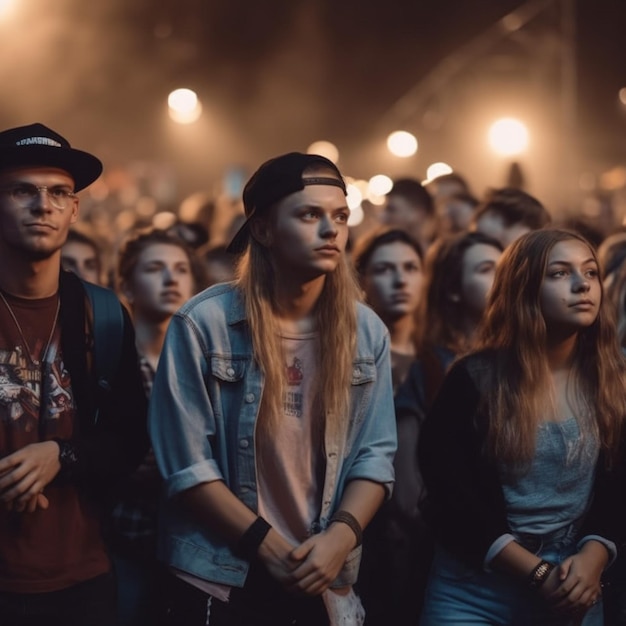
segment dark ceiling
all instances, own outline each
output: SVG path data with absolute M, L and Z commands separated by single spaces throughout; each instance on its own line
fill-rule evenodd
M 564 144 L 559 134 L 574 134 L 579 168 L 602 171 L 626 161 L 626 106 L 620 106 L 616 93 L 626 85 L 625 52 L 626 3 L 620 0 L 490 1 L 439 0 L 429 3 L 418 0 L 177 0 L 108 0 L 99 3 L 80 0 L 18 0 L 0 19 L 0 74 L 4 96 L 0 101 L 0 123 L 5 127 L 40 121 L 55 127 L 75 144 L 99 154 L 108 167 L 146 160 L 172 167 L 182 195 L 210 185 L 235 163 L 249 169 L 273 154 L 294 149 L 303 150 L 316 139 L 332 140 L 340 149 L 342 167 L 354 176 L 367 177 L 383 169 L 392 174 L 409 167 L 416 177 L 424 176 L 427 163 L 445 159 L 486 185 L 496 168 L 473 164 L 473 142 L 485 115 L 517 106 L 536 120 L 547 156 L 559 154 Z M 183 86 L 196 90 L 205 108 L 202 120 L 188 127 L 174 125 L 167 117 L 166 96 L 171 89 Z M 409 163 L 392 163 L 379 152 L 386 133 L 401 126 L 415 133 L 420 141 L 419 156 Z M 536 13 L 522 28 L 498 35 L 497 22 L 518 8 Z M 575 37 L 570 40 L 571 66 L 563 58 L 563 19 L 569 7 L 574 9 Z M 575 68 L 576 83 L 570 81 L 564 97 L 563 67 Z M 408 104 L 401 116 L 393 106 L 405 95 Z M 563 128 L 563 106 L 569 106 L 574 115 Z

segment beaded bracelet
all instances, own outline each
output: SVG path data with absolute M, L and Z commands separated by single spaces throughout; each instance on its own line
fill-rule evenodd
M 337 510 L 330 518 L 329 522 L 340 522 L 349 526 L 354 533 L 356 538 L 356 547 L 362 544 L 363 532 L 361 526 L 356 518 L 350 513 L 344 510 Z
M 529 583 L 532 588 L 538 588 L 542 586 L 555 566 L 554 564 L 544 560 L 541 560 L 537 566 L 533 569 L 529 576 Z
M 261 544 L 272 527 L 264 518 L 258 516 L 256 520 L 250 525 L 240 538 L 236 546 L 235 551 L 239 556 L 251 561 L 257 557 L 258 551 Z

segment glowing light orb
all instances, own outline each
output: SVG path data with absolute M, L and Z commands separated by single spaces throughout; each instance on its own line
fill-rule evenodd
M 443 162 L 437 162 L 430 165 L 427 169 L 427 180 L 431 181 L 437 177 L 452 173 L 453 171 L 452 167 L 447 164 Z
M 528 145 L 529 140 L 527 128 L 521 121 L 513 118 L 502 118 L 494 123 L 489 130 L 488 136 L 490 145 L 495 152 L 503 156 L 511 156 L 519 154 L 525 151 Z
M 181 88 L 173 91 L 169 94 L 168 99 L 169 116 L 174 121 L 180 124 L 189 124 L 198 120 L 202 112 L 202 106 L 195 92 L 186 88 Z
M 373 176 L 369 181 L 368 186 L 368 196 L 383 196 L 387 194 L 392 189 L 393 185 L 392 179 L 385 175 L 381 174 Z
M 356 185 L 352 184 L 348 184 L 346 188 L 347 190 L 347 205 L 352 212 L 357 207 L 361 205 L 362 199 L 362 193 Z
M 405 158 L 412 156 L 418 151 L 418 142 L 415 136 L 406 131 L 395 131 L 388 136 L 387 141 L 387 146 L 390 152 L 395 156 Z
M 312 143 L 307 149 L 307 154 L 317 154 L 325 157 L 336 164 L 339 158 L 339 152 L 337 147 L 331 142 L 322 140 Z
M 0 17 L 6 15 L 8 15 L 10 11 L 14 8 L 16 4 L 16 0 L 0 0 Z
M 168 211 L 162 211 L 154 215 L 152 222 L 154 228 L 164 230 L 171 227 L 175 224 L 177 219 L 175 213 Z
M 348 220 L 348 226 L 353 227 L 359 225 L 363 221 L 364 217 L 364 212 L 362 206 L 359 204 L 358 206 L 351 210 L 349 219 Z

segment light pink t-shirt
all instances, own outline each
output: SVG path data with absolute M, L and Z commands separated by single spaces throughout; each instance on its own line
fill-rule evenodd
M 263 438 L 257 441 L 257 453 L 259 514 L 284 536 L 298 544 L 308 537 L 311 524 L 318 519 L 321 507 L 324 467 L 324 461 L 322 448 L 323 428 L 319 406 L 316 402 L 316 388 L 318 369 L 316 333 L 296 335 L 281 333 L 287 381 L 280 427 L 271 439 Z
M 319 413 L 319 407 L 315 406 L 316 379 L 318 373 L 317 348 L 317 333 L 296 335 L 281 333 L 288 385 L 285 392 L 281 425 L 272 441 L 256 441 L 257 474 L 259 514 L 286 538 L 298 544 L 307 538 L 311 524 L 318 519 L 321 508 L 324 469 L 324 459 L 322 447 L 323 435 L 323 425 Z M 230 586 L 209 582 L 174 568 L 175 574 L 190 584 L 223 601 L 229 601 Z

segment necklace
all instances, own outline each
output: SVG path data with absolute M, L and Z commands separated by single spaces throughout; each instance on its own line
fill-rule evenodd
M 40 366 L 41 362 L 45 360 L 51 343 L 53 338 L 57 323 L 60 310 L 60 299 L 57 295 L 57 302 L 54 320 L 53 321 L 49 336 L 44 349 L 41 360 L 38 360 L 34 358 L 21 327 L 14 312 L 5 297 L 4 293 L 0 289 L 0 297 L 11 317 L 20 335 L 23 344 L 28 354 L 29 359 L 34 366 Z

